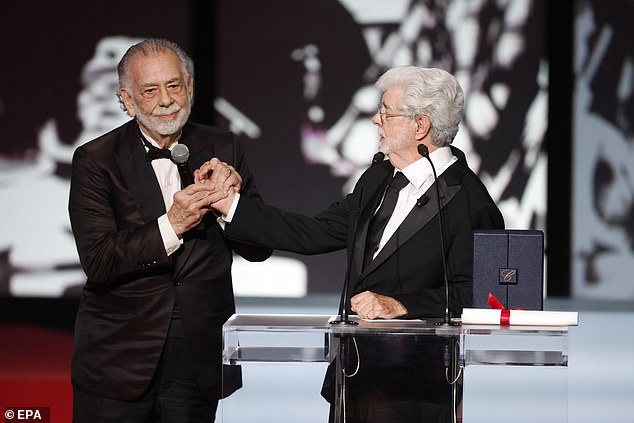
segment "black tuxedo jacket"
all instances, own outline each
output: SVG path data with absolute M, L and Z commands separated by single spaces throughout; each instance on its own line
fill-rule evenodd
M 231 275 L 232 250 L 252 261 L 265 260 L 273 251 L 226 240 L 212 213 L 199 226 L 183 235 L 184 243 L 177 252 L 167 257 L 156 219 L 166 211 L 159 186 L 151 164 L 147 162 L 136 122 L 130 122 L 78 148 L 74 153 L 69 204 L 70 219 L 81 263 L 88 279 L 81 295 L 76 321 L 72 373 L 72 381 L 76 389 L 95 395 L 122 400 L 133 400 L 142 394 L 153 377 L 167 333 L 175 302 L 179 307 L 187 344 L 201 391 L 211 400 L 221 396 L 221 326 L 235 312 Z M 243 190 L 247 196 L 258 196 L 241 147 L 231 134 L 206 126 L 187 123 L 180 141 L 189 147 L 191 164 L 194 169 L 210 158 L 217 157 L 233 165 L 243 177 Z M 224 394 L 241 385 L 239 369 L 227 377 Z
M 367 268 L 362 271 L 362 263 L 369 222 L 381 199 L 384 190 L 393 174 L 394 168 L 387 160 L 371 167 L 362 175 L 351 194 L 313 217 L 290 213 L 265 205 L 257 199 L 241 198 L 231 223 L 226 227 L 226 236 L 236 240 L 247 241 L 273 248 L 305 254 L 316 254 L 347 248 L 349 280 L 352 295 L 368 290 L 396 298 L 408 309 L 408 318 L 429 317 L 443 317 L 445 308 L 445 296 L 436 193 L 436 187 L 432 186 L 427 192 L 428 201 L 419 207 L 415 206 L 395 233 Z M 504 223 L 502 215 L 478 177 L 469 169 L 462 151 L 452 147 L 453 153 L 459 158 L 438 179 L 443 212 L 445 253 L 450 289 L 450 303 L 452 315 L 459 315 L 463 307 L 470 307 L 472 302 L 473 229 L 504 229 Z

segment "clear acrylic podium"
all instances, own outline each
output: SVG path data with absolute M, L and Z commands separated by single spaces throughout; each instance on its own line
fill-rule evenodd
M 274 422 L 328 422 L 330 412 L 334 422 L 352 422 L 357 419 L 373 421 L 477 422 L 518 421 L 562 422 L 567 420 L 568 327 L 508 327 L 492 325 L 437 326 L 435 322 L 418 320 L 366 321 L 351 317 L 358 325 L 330 324 L 336 317 L 324 315 L 271 315 L 239 314 L 231 317 L 223 327 L 223 365 L 241 365 L 243 374 L 243 388 L 220 402 L 218 420 L 223 423 Z

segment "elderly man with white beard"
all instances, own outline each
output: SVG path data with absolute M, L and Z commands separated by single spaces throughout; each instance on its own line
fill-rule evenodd
M 150 39 L 132 46 L 125 54 L 118 65 L 120 99 L 125 110 L 133 119 L 110 132 L 77 148 L 73 160 L 69 208 L 73 233 L 87 281 L 82 293 L 76 321 L 72 374 L 75 422 L 210 422 L 214 420 L 218 399 L 231 393 L 241 386 L 240 368 L 233 366 L 223 376 L 221 326 L 235 310 L 231 276 L 233 252 L 253 262 L 269 258 L 272 250 L 226 240 L 209 206 L 238 187 L 248 197 L 259 197 L 242 148 L 232 134 L 188 121 L 193 97 L 193 63 L 180 47 L 166 40 Z M 187 146 L 191 166 L 197 167 L 215 156 L 232 165 L 243 178 L 227 172 L 211 172 L 210 184 L 186 186 L 169 151 L 179 144 Z

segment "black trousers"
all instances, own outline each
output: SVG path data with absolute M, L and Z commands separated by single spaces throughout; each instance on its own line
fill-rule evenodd
M 214 422 L 218 401 L 211 403 L 202 395 L 194 378 L 191 361 L 182 332 L 179 319 L 173 320 L 156 373 L 146 392 L 138 399 L 131 401 L 123 401 L 96 396 L 74 389 L 73 423 L 207 423 Z

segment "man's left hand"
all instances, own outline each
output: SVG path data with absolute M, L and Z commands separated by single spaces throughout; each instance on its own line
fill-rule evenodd
M 384 319 L 393 319 L 407 314 L 407 309 L 397 300 L 391 297 L 374 293 L 370 291 L 365 291 L 356 295 L 351 298 L 351 309 L 360 317 L 366 319 L 375 319 L 379 318 Z

